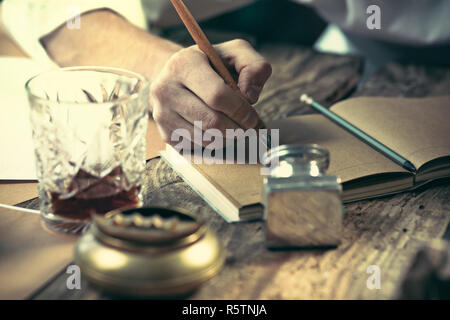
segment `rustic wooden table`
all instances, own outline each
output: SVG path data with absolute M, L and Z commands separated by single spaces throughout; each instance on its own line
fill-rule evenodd
M 430 240 L 441 237 L 450 219 L 450 182 L 432 186 L 415 193 L 407 193 L 375 200 L 363 201 L 346 205 L 343 242 L 338 248 L 330 250 L 270 251 L 264 247 L 263 222 L 228 224 L 218 215 L 161 159 L 148 161 L 145 188 L 145 204 L 150 205 L 165 205 L 182 207 L 199 216 L 207 218 L 212 229 L 216 231 L 227 251 L 226 265 L 222 272 L 189 297 L 193 299 L 387 299 L 395 297 L 400 283 L 417 249 Z M 362 58 L 321 54 L 307 48 L 276 44 L 267 44 L 259 49 L 273 65 L 274 72 L 257 107 L 264 120 L 280 118 L 287 115 L 312 112 L 298 101 L 299 94 L 305 92 L 327 105 L 350 96 L 382 96 L 417 97 L 450 94 L 450 68 L 397 63 L 390 63 L 361 86 L 356 88 L 362 69 Z M 101 299 L 108 298 L 83 280 L 81 290 L 66 290 L 67 273 L 63 272 L 34 295 L 33 299 Z M 366 271 L 370 265 L 377 265 L 381 271 L 381 290 L 369 290 L 365 282 L 369 276 Z M 35 199 L 21 205 L 31 208 L 37 208 L 37 200 Z

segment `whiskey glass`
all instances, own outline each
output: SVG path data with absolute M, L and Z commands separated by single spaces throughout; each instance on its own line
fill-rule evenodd
M 145 169 L 146 133 L 148 122 L 148 105 L 149 83 L 143 75 L 122 69 L 102 67 L 86 67 L 82 66 L 56 69 L 39 74 L 28 80 L 25 86 L 29 98 L 32 133 L 35 150 L 36 166 L 39 186 L 40 209 L 43 222 L 49 229 L 64 233 L 75 234 L 83 233 L 89 226 L 93 215 L 106 213 L 114 209 L 142 205 L 141 186 Z

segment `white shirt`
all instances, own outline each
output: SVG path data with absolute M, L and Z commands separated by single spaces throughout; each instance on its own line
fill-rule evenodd
M 407 44 L 420 45 L 440 44 L 450 42 L 450 0 L 444 0 L 297 0 L 291 0 L 297 2 L 315 7 L 321 16 L 345 30 L 375 38 Z M 52 63 L 38 40 L 73 18 L 77 10 L 81 14 L 85 12 L 101 8 L 108 8 L 120 14 L 132 23 L 142 28 L 155 26 L 162 27 L 175 25 L 181 23 L 169 0 L 44 0 L 5 0 L 2 5 L 2 19 L 5 28 L 29 56 L 42 62 Z M 257 0 L 183 0 L 196 18 L 202 20 L 241 7 Z M 366 22 L 369 16 L 366 12 L 368 5 L 377 4 L 381 10 L 381 30 L 368 30 Z M 82 18 L 79 25 L 82 29 Z M 303 27 L 299 21 L 299 28 Z M 78 9 L 74 10 L 75 4 Z

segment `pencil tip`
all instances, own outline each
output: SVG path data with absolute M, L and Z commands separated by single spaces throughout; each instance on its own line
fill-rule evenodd
M 409 161 L 408 160 L 404 162 L 403 167 L 408 170 L 412 172 L 415 172 L 416 170 L 415 166 Z

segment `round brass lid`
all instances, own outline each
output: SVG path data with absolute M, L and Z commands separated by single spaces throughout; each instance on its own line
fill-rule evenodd
M 75 262 L 81 269 L 82 275 L 96 285 L 111 292 L 135 296 L 152 296 L 159 297 L 185 294 L 192 291 L 219 271 L 224 263 L 225 256 L 221 246 L 215 234 L 201 221 L 179 209 L 156 207 L 142 207 L 111 211 L 103 216 L 96 216 L 90 230 L 80 238 L 75 247 Z

